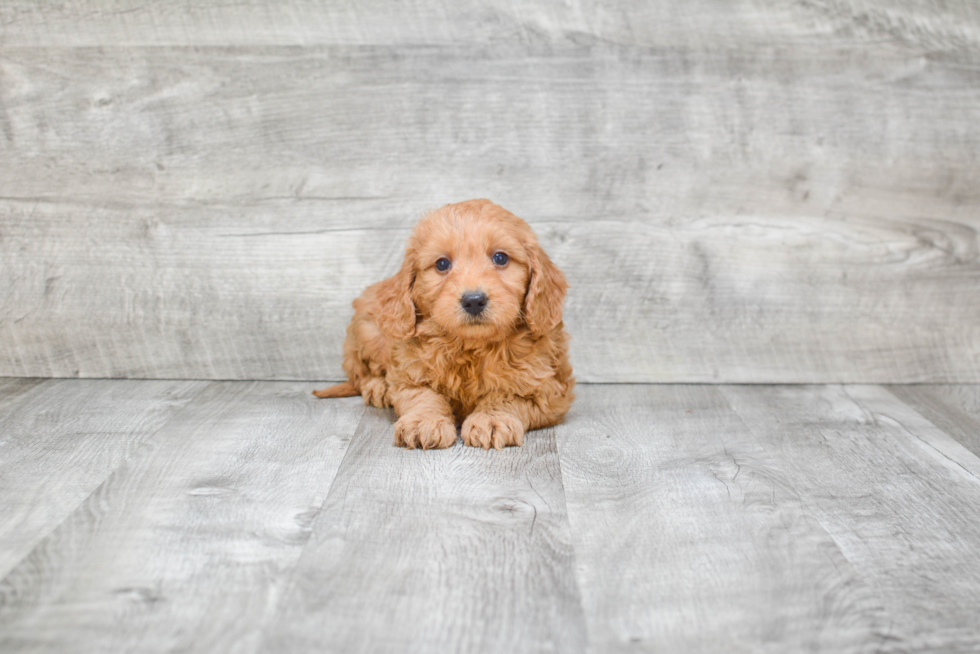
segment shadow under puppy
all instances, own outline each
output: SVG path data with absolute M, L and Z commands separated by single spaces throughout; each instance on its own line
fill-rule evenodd
M 421 219 L 410 236 L 402 266 L 394 276 L 367 288 L 353 303 L 355 313 L 345 336 L 343 367 L 350 381 L 314 393 L 318 398 L 362 395 L 366 403 L 381 408 L 393 406 L 399 418 L 395 425 L 393 444 L 410 448 L 446 448 L 455 443 L 459 424 L 465 445 L 498 448 L 522 444 L 525 431 L 559 423 L 573 402 L 574 379 L 567 355 L 568 337 L 562 325 L 562 307 L 567 288 L 565 277 L 541 249 L 534 233 L 523 220 L 487 200 L 473 200 L 444 206 Z

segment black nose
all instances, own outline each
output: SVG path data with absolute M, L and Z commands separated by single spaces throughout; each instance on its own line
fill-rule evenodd
M 479 315 L 485 308 L 488 302 L 488 298 L 486 294 L 482 292 L 468 292 L 461 296 L 460 304 L 465 311 L 474 316 Z

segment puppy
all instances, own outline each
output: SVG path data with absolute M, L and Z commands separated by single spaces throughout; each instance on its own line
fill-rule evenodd
M 562 307 L 567 288 L 565 277 L 541 249 L 534 233 L 523 220 L 487 200 L 473 200 L 444 206 L 421 219 L 410 236 L 402 266 L 394 276 L 367 288 L 353 304 L 355 312 L 346 334 L 343 365 L 349 381 L 313 393 L 320 398 L 362 395 L 367 404 L 380 408 L 393 407 L 399 417 L 394 427 L 394 444 L 410 448 L 444 448 L 455 444 L 458 424 L 465 445 L 499 449 L 522 445 L 525 431 L 559 423 L 574 400 L 572 371 L 567 357 L 568 337 L 562 322 Z

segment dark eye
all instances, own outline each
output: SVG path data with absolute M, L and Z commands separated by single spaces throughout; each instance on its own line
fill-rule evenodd
M 503 266 L 507 264 L 509 260 L 509 256 L 503 252 L 496 252 L 492 257 L 494 264 L 498 266 Z
M 440 272 L 445 272 L 449 270 L 451 266 L 451 261 L 447 258 L 441 258 L 435 262 L 435 266 L 436 270 Z

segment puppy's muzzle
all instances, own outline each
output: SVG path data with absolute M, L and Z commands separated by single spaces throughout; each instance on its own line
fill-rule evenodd
M 482 292 L 466 292 L 461 296 L 460 303 L 461 307 L 469 314 L 474 317 L 480 315 L 485 309 L 488 303 L 488 296 Z

